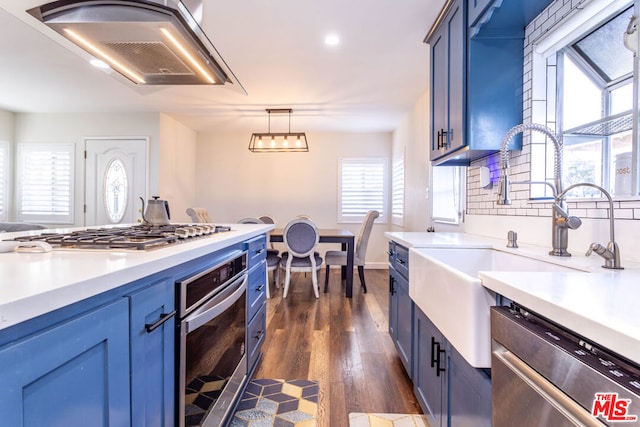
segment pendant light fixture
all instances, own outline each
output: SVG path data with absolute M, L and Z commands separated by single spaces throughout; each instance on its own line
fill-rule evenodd
M 291 132 L 291 117 L 292 109 L 266 109 L 269 118 L 268 133 L 253 133 L 250 140 L 249 147 L 250 151 L 258 153 L 281 152 L 308 152 L 309 149 L 305 132 Z M 271 113 L 276 114 L 289 114 L 289 127 L 287 133 L 279 132 L 280 133 L 271 132 Z

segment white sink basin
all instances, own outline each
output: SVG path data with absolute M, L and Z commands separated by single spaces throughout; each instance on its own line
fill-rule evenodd
M 574 272 L 585 271 L 546 261 L 491 249 L 455 248 L 415 248 L 410 250 L 410 266 L 409 295 L 415 303 L 430 319 L 462 356 L 473 366 L 479 368 L 489 368 L 491 364 L 489 307 L 495 304 L 495 294 L 483 287 L 477 274 L 481 271 L 546 272 Z

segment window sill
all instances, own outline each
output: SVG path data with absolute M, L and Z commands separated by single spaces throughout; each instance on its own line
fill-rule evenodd
M 573 197 L 569 198 L 569 197 L 565 200 L 570 203 L 593 202 L 609 202 L 605 197 L 583 198 Z M 640 196 L 612 196 L 612 200 L 615 202 L 635 202 L 640 201 Z M 527 202 L 532 205 L 539 204 L 546 204 L 553 203 L 553 198 L 544 198 L 528 199 Z

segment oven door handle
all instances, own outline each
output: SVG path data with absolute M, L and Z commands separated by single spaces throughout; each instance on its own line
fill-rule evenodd
M 248 277 L 245 273 L 237 279 L 231 284 L 205 304 L 190 314 L 184 321 L 185 332 L 188 333 L 207 323 L 212 319 L 220 315 L 241 298 L 242 294 L 246 292 Z

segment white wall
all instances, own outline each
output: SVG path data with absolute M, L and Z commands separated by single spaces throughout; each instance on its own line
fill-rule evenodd
M 236 222 L 245 217 L 254 217 L 270 213 L 277 221 L 276 227 L 284 227 L 289 220 L 300 214 L 310 215 L 320 228 L 347 228 L 357 234 L 360 224 L 341 224 L 337 223 L 338 189 L 338 160 L 342 157 L 383 157 L 390 158 L 392 137 L 390 133 L 307 133 L 310 149 L 309 153 L 251 153 L 248 149 L 250 133 L 207 133 L 198 135 L 196 170 L 196 205 L 207 209 L 215 222 Z M 367 265 L 385 267 L 387 263 L 387 242 L 383 234 L 389 225 L 376 223 L 370 239 L 367 255 Z M 326 249 L 337 249 L 333 246 L 320 248 L 321 254 Z
M 28 113 L 15 113 L 14 143 L 27 142 L 37 142 L 41 143 L 56 142 L 74 143 L 76 148 L 75 163 L 75 217 L 73 226 L 84 226 L 83 208 L 84 200 L 84 172 L 85 168 L 83 155 L 84 147 L 84 138 L 88 137 L 133 136 L 150 137 L 150 181 L 149 186 L 151 194 L 157 194 L 159 190 L 158 178 L 159 174 L 160 145 L 160 136 L 159 115 L 154 113 L 142 114 L 79 113 L 59 114 Z M 15 220 L 17 203 L 13 200 L 11 204 L 12 208 L 9 214 L 9 220 Z
M 14 136 L 13 137 L 14 130 L 14 113 L 4 110 L 0 109 L 0 140 L 12 143 Z
M 158 184 L 158 195 L 169 203 L 172 222 L 191 222 L 190 218 L 186 213 L 186 209 L 194 204 L 196 197 L 196 163 L 197 133 L 163 113 L 160 117 L 160 139 L 159 174 L 157 174 Z
M 393 134 L 393 155 L 395 159 L 405 153 L 405 187 L 404 226 L 389 226 L 392 231 L 426 231 L 428 227 L 432 226 L 439 232 L 460 232 L 464 231 L 464 225 L 454 225 L 434 223 L 431 218 L 431 200 L 427 198 L 427 191 L 430 187 L 431 164 L 429 159 L 430 153 L 430 92 L 428 89 L 418 100 L 410 112 Z
M 412 110 L 393 133 L 393 154 L 394 162 L 404 156 L 405 166 L 405 193 L 404 222 L 403 226 L 393 226 L 389 228 L 395 231 L 425 231 L 430 224 L 430 208 L 429 201 L 426 197 L 426 191 L 429 186 L 430 165 L 429 158 L 429 116 L 430 94 L 428 90 L 420 98 Z

